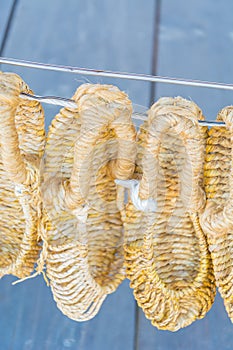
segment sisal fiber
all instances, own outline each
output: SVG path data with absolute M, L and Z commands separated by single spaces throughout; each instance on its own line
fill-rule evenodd
M 20 278 L 28 277 L 33 270 L 39 254 L 40 246 L 38 242 L 41 216 L 40 173 L 41 158 L 43 154 L 45 142 L 44 115 L 42 108 L 39 102 L 23 100 L 19 97 L 20 93 L 33 93 L 18 75 L 9 73 L 4 73 L 0 72 L 0 275 L 1 277 L 7 274 L 12 274 Z
M 108 294 L 114 292 L 125 277 L 124 269 L 123 234 L 121 216 L 117 206 L 117 192 L 114 178 L 127 179 L 131 177 L 135 168 L 136 146 L 136 133 L 131 119 L 132 111 L 132 105 L 127 96 L 116 87 L 108 85 L 99 85 L 85 84 L 78 88 L 73 98 L 77 104 L 77 109 L 65 108 L 55 117 L 49 130 L 45 155 L 44 182 L 44 204 L 48 219 L 44 236 L 44 255 L 46 263 L 46 270 L 54 297 L 58 307 L 65 315 L 77 321 L 84 321 L 94 317 Z
M 233 174 L 232 162 L 233 152 L 232 144 L 233 140 L 233 107 L 229 106 L 221 110 L 218 115 L 217 120 L 226 122 L 226 128 L 214 127 L 208 131 L 208 135 L 206 151 L 206 159 L 204 175 L 205 177 L 205 189 L 207 197 L 207 202 L 206 207 L 201 217 L 201 221 L 202 227 L 207 236 L 213 262 L 215 276 L 217 285 L 224 302 L 226 310 L 233 323 L 233 207 L 231 201 L 233 194 L 233 189 L 231 181 Z
M 174 331 L 187 326 L 197 319 L 203 318 L 213 303 L 215 294 L 215 284 L 211 259 L 208 250 L 206 238 L 200 226 L 199 219 L 199 214 L 205 206 L 205 195 L 203 189 L 203 172 L 206 136 L 206 128 L 198 126 L 198 119 L 203 119 L 202 112 L 193 102 L 178 98 L 162 98 L 150 108 L 147 122 L 142 125 L 138 135 L 138 150 L 136 171 L 134 177 L 140 180 L 139 195 L 141 200 L 153 199 L 157 204 L 157 211 L 138 211 L 131 202 L 124 206 L 123 201 L 119 201 L 125 228 L 125 239 L 124 243 L 126 271 L 137 302 L 153 325 L 160 329 Z

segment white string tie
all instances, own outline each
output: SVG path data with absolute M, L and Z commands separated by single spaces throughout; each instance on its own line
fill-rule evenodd
M 125 188 L 129 189 L 132 202 L 136 209 L 145 212 L 156 212 L 157 208 L 157 202 L 152 198 L 151 198 L 144 200 L 140 199 L 139 195 L 139 191 L 140 183 L 138 180 L 120 180 L 116 179 L 115 182 L 116 184 L 124 187 Z
M 88 209 L 89 209 L 88 205 L 84 205 L 84 206 L 79 207 L 73 210 L 72 213 L 75 215 L 79 222 L 85 224 L 87 220 L 88 213 Z

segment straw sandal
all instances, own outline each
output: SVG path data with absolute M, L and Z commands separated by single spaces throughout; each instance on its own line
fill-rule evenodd
M 209 130 L 207 142 L 205 170 L 204 172 L 205 180 L 205 187 L 207 198 L 207 202 L 205 210 L 201 218 L 202 227 L 207 236 L 213 262 L 216 281 L 220 293 L 224 301 L 226 310 L 233 323 L 233 206 L 231 201 L 233 194 L 233 187 L 231 182 L 233 171 L 232 164 L 233 150 L 232 146 L 233 138 L 233 107 L 229 106 L 220 111 L 217 118 L 218 121 L 224 121 L 226 124 L 226 128 L 220 127 L 214 127 Z
M 203 118 L 201 111 L 194 103 L 178 97 L 179 98 L 162 98 L 150 108 L 148 120 L 141 128 L 139 133 L 137 166 L 135 174 L 135 178 L 141 179 L 138 185 L 132 182 L 131 196 L 134 199 L 124 206 L 122 193 L 119 186 L 119 195 L 122 199 L 119 203 L 124 220 L 125 230 L 125 244 L 124 244 L 127 275 L 130 280 L 138 304 L 143 310 L 147 318 L 151 320 L 152 324 L 160 329 L 175 331 L 190 324 L 197 319 L 203 318 L 213 303 L 215 294 L 215 286 L 211 260 L 207 247 L 206 238 L 200 227 L 199 220 L 199 213 L 205 205 L 205 196 L 202 189 L 206 128 L 199 128 L 197 120 Z M 138 191 L 139 198 L 134 194 Z
M 40 248 L 38 241 L 38 228 L 40 224 L 41 208 L 41 199 L 39 187 L 39 173 L 40 161 L 43 154 L 45 140 L 44 119 L 44 115 L 40 103 L 19 98 L 20 93 L 33 93 L 17 74 L 5 73 L 0 72 L 0 186 L 0 277 L 8 274 L 12 274 L 20 278 L 28 276 L 32 271 L 36 262 Z
M 131 103 L 125 94 L 115 87 L 107 85 L 97 85 L 85 84 L 78 89 L 73 97 L 77 104 L 77 109 L 62 109 L 53 121 L 49 131 L 45 155 L 44 182 L 44 203 L 48 218 L 44 239 L 44 251 L 47 275 L 49 279 L 54 298 L 59 309 L 70 318 L 79 321 L 88 320 L 95 316 L 108 293 L 114 292 L 125 276 L 123 266 L 124 260 L 122 226 L 121 216 L 116 203 L 117 195 L 116 186 L 114 182 L 115 178 L 126 179 L 132 176 L 135 167 L 136 147 L 136 133 L 131 119 L 132 109 Z

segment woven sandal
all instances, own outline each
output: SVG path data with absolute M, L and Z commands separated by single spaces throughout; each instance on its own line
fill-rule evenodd
M 180 98 L 162 98 L 150 108 L 148 121 L 141 127 L 139 134 L 137 166 L 135 177 L 142 180 L 137 184 L 133 183 L 131 194 L 132 200 L 124 208 L 123 201 L 119 202 L 123 217 L 125 228 L 125 244 L 124 244 L 127 275 L 130 280 L 138 304 L 143 310 L 147 318 L 151 320 L 152 324 L 160 329 L 175 331 L 190 324 L 197 319 L 204 317 L 214 301 L 215 287 L 211 260 L 208 252 L 206 239 L 199 225 L 199 212 L 205 204 L 205 198 L 202 186 L 206 128 L 199 128 L 197 120 L 203 118 L 201 111 L 194 103 Z M 122 193 L 118 196 L 123 198 Z
M 48 221 L 44 239 L 45 244 L 44 251 L 47 275 L 50 280 L 53 295 L 59 309 L 67 316 L 78 321 L 88 320 L 95 316 L 106 296 L 114 291 L 125 277 L 123 266 L 124 262 L 122 224 L 120 213 L 116 205 L 117 196 L 114 178 L 127 179 L 132 175 L 135 167 L 136 147 L 136 133 L 131 119 L 132 109 L 131 103 L 125 94 L 115 87 L 106 85 L 97 85 L 85 84 L 78 89 L 73 97 L 77 104 L 77 109 L 62 109 L 53 121 L 49 131 L 45 155 L 44 184 L 44 203 L 48 217 Z
M 205 169 L 204 173 L 205 181 L 205 187 L 207 198 L 207 204 L 204 212 L 201 218 L 201 224 L 203 229 L 207 236 L 208 240 L 209 248 L 213 262 L 216 281 L 220 293 L 224 301 L 226 310 L 233 323 L 233 206 L 231 200 L 233 193 L 233 189 L 231 181 L 233 171 L 232 166 L 232 162 L 233 150 L 232 146 L 233 138 L 233 107 L 230 106 L 223 109 L 218 115 L 217 120 L 226 122 L 226 128 L 222 127 L 214 127 L 210 129 L 208 133 Z
M 38 241 L 38 228 L 40 223 L 41 207 L 41 199 L 39 187 L 39 173 L 40 161 L 43 154 L 45 141 L 44 116 L 40 103 L 33 101 L 24 100 L 19 98 L 20 93 L 33 93 L 20 77 L 14 74 L 0 72 L 0 187 L 0 276 L 12 274 L 20 278 L 28 276 L 32 271 L 36 262 L 40 248 Z

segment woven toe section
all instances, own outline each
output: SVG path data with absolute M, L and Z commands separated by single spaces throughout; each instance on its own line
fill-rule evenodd
M 135 178 L 140 179 L 139 195 L 141 199 L 153 198 L 157 204 L 156 212 L 145 212 L 137 210 L 131 202 L 122 211 L 125 229 L 125 263 L 127 271 L 137 302 L 153 325 L 160 329 L 175 331 L 189 325 L 197 319 L 203 318 L 212 305 L 215 295 L 215 286 L 211 259 L 208 251 L 206 238 L 200 226 L 199 219 L 199 213 L 205 205 L 205 196 L 203 190 L 203 175 L 206 129 L 198 126 L 197 119 L 203 119 L 200 109 L 193 103 L 180 98 L 163 98 L 153 105 L 149 113 L 148 121 L 141 127 L 138 137 L 138 152 Z
M 136 135 L 131 118 L 132 108 L 131 103 L 125 94 L 115 87 L 106 85 L 95 85 L 85 84 L 78 89 L 73 98 L 77 103 L 77 110 L 62 109 L 53 121 L 49 131 L 45 155 L 44 184 L 44 203 L 49 222 L 44 240 L 46 244 L 46 268 L 55 300 L 60 310 L 69 317 L 78 321 L 86 320 L 95 316 L 108 293 L 113 293 L 125 277 L 124 269 L 123 234 L 121 216 L 116 204 L 117 192 L 114 181 L 116 177 L 126 179 L 130 177 L 134 170 L 136 147 L 135 141 Z

